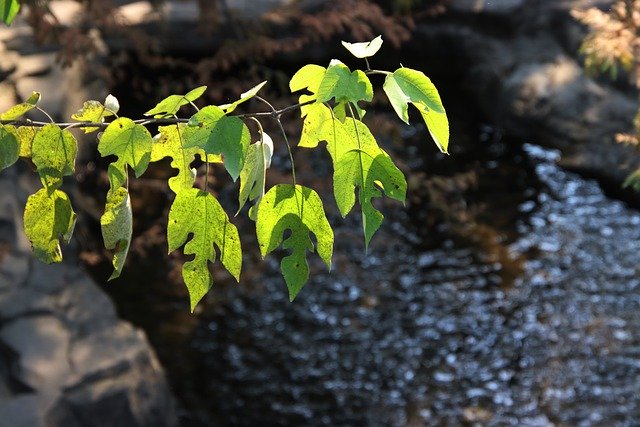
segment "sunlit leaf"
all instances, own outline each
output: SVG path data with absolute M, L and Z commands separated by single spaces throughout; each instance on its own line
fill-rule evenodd
M 25 158 L 32 158 L 32 146 L 36 136 L 40 130 L 39 128 L 30 126 L 21 126 L 17 128 L 16 136 L 17 135 L 20 146 L 20 151 L 19 156 Z
M 255 96 L 259 91 L 268 81 L 264 81 L 251 89 L 241 94 L 240 99 L 232 103 L 219 106 L 222 110 L 225 110 L 226 114 L 229 114 L 235 110 L 237 106 L 247 101 Z
M 43 188 L 28 198 L 24 213 L 24 227 L 26 235 L 31 243 L 36 257 L 41 261 L 48 264 L 62 261 L 60 242 L 68 243 L 72 235 L 76 219 L 76 215 L 72 208 L 68 196 L 60 190 L 55 190 L 50 194 Z
M 113 261 L 114 270 L 109 279 L 112 280 L 119 277 L 125 262 L 129 249 L 132 233 L 132 210 L 128 191 L 123 186 L 108 195 L 104 214 L 100 219 L 102 235 L 106 249 L 114 250 Z
M 32 160 L 36 167 L 41 180 L 48 192 L 51 193 L 60 187 L 64 176 L 73 175 L 75 168 L 75 162 L 77 151 L 77 143 L 75 138 L 70 131 L 61 129 L 57 124 L 46 124 L 35 136 L 32 146 Z
M 212 154 L 221 154 L 226 168 L 234 181 L 238 178 L 242 168 L 246 152 L 250 142 L 250 131 L 240 118 L 225 115 L 223 110 L 215 106 L 207 106 L 191 117 L 188 126 L 185 130 L 185 142 L 183 148 L 197 147 L 203 149 L 207 155 Z
M 32 92 L 29 98 L 24 102 L 16 105 L 12 107 L 8 110 L 0 115 L 0 120 L 15 120 L 19 118 L 29 111 L 36 107 L 41 97 L 40 92 Z
M 281 269 L 287 285 L 291 302 L 295 298 L 308 280 L 309 270 L 306 255 L 307 251 L 314 252 L 314 244 L 311 239 L 311 235 L 315 236 L 316 241 L 315 250 L 329 268 L 331 267 L 331 260 L 333 248 L 334 235 L 325 214 L 321 199 L 315 191 L 306 187 L 280 184 L 273 187 L 266 193 L 258 207 L 256 229 L 260 249 L 263 257 L 281 245 L 283 249 L 291 251 L 289 255 L 284 257 L 281 262 Z M 284 240 L 285 230 L 290 230 L 290 235 Z
M 145 115 L 149 116 L 153 115 L 156 118 L 170 117 L 176 114 L 181 107 L 194 101 L 200 97 L 205 91 L 207 87 L 205 85 L 189 91 L 186 95 L 171 95 L 161 101 L 152 109 L 146 112 Z
M 159 136 L 153 144 L 151 156 L 151 162 L 155 162 L 161 160 L 166 157 L 172 157 L 171 167 L 177 169 L 179 174 L 169 179 L 169 186 L 174 193 L 193 187 L 195 180 L 195 175 L 194 171 L 191 167 L 191 163 L 195 160 L 196 155 L 200 155 L 201 159 L 204 160 L 205 156 L 204 150 L 198 147 L 184 147 L 184 133 L 186 128 L 186 124 L 177 124 L 179 125 L 163 126 L 159 127 Z M 206 159 L 211 163 L 222 163 L 221 155 L 209 154 Z
M 20 7 L 20 4 L 18 0 L 0 0 L 0 20 L 6 24 L 10 25 L 19 11 Z
M 102 123 L 106 117 L 113 116 L 117 110 L 113 111 L 98 101 L 92 100 L 85 101 L 81 109 L 71 116 L 73 120 L 84 122 Z M 81 127 L 87 133 L 89 133 L 97 130 L 100 128 L 94 127 Z
M 370 102 L 373 97 L 373 91 L 372 86 L 368 78 L 364 72 L 360 70 L 350 71 L 348 67 L 339 61 L 334 60 L 328 68 L 321 82 L 317 92 L 317 102 L 326 102 L 334 98 L 337 103 L 348 103 L 356 104 L 360 101 L 365 101 Z
M 382 37 L 379 36 L 368 42 L 352 43 L 342 41 L 342 45 L 353 55 L 358 58 L 365 58 L 370 57 L 376 54 L 381 47 L 383 43 Z
M 109 173 L 112 186 L 111 191 L 114 191 L 125 182 L 126 174 L 125 164 L 129 166 L 134 170 L 136 177 L 141 176 L 147 168 L 150 161 L 152 146 L 152 138 L 149 132 L 144 126 L 134 123 L 130 118 L 120 118 L 110 123 L 100 138 L 98 149 L 100 153 L 103 157 L 114 155 L 118 157 L 117 161 L 112 163 L 109 167 Z
M 449 140 L 449 126 L 447 116 L 439 94 L 435 86 L 424 73 L 408 68 L 400 68 L 391 74 L 387 75 L 383 88 L 388 97 L 391 104 L 397 114 L 405 123 L 409 124 L 408 107 L 409 103 L 413 104 L 420 112 L 435 143 L 442 152 L 447 153 Z
M 0 125 L 0 171 L 14 164 L 18 160 L 20 152 L 20 145 L 13 127 Z
M 257 213 L 256 208 L 259 204 L 265 192 L 266 169 L 270 166 L 273 149 L 273 143 L 268 134 L 262 133 L 262 140 L 255 143 L 249 146 L 245 160 L 244 166 L 241 172 L 240 177 L 239 206 L 238 213 L 249 199 L 256 202 L 249 212 L 249 217 L 255 221 Z
M 237 281 L 241 273 L 242 255 L 240 241 L 236 227 L 230 223 L 227 215 L 216 199 L 209 193 L 194 188 L 177 193 L 169 213 L 167 236 L 169 253 L 186 243 L 184 250 L 184 255 L 194 255 L 193 260 L 185 262 L 182 269 L 182 275 L 189 292 L 191 312 L 197 304 L 213 285 L 213 280 L 207 264 L 216 260 L 215 244 L 219 252 L 221 262 Z

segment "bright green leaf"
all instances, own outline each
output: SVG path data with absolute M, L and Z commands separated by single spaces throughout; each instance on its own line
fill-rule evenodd
M 250 131 L 240 118 L 225 115 L 223 110 L 215 106 L 207 106 L 191 117 L 188 126 L 185 130 L 185 148 L 196 147 L 203 149 L 207 155 L 212 154 L 222 154 L 225 167 L 235 182 L 238 178 L 242 168 L 247 149 L 250 143 Z
M 258 206 L 265 192 L 266 169 L 270 166 L 273 149 L 273 143 L 268 134 L 262 133 L 262 140 L 255 143 L 249 146 L 245 160 L 244 166 L 241 172 L 240 177 L 239 206 L 238 213 L 249 199 L 256 202 L 254 206 L 249 212 L 249 217 L 255 221 L 257 213 L 255 207 Z
M 75 225 L 76 215 L 72 208 L 69 198 L 63 191 L 55 190 L 49 195 L 44 187 L 28 198 L 24 213 L 24 227 L 26 235 L 30 241 L 36 257 L 41 261 L 48 264 L 62 261 L 62 255 L 60 245 L 60 239 L 65 243 L 69 242 Z
M 209 193 L 194 188 L 178 193 L 170 209 L 167 234 L 169 253 L 186 243 L 184 250 L 184 255 L 195 255 L 194 259 L 185 263 L 182 270 L 182 274 L 190 296 L 190 305 L 192 313 L 197 304 L 213 285 L 213 280 L 208 268 L 208 261 L 214 262 L 216 258 L 215 245 L 218 249 L 222 263 L 235 279 L 239 280 L 241 270 L 242 256 L 240 241 L 237 229 L 229 220 L 228 216 L 215 198 Z
M 205 85 L 189 91 L 186 95 L 171 95 L 161 101 L 152 109 L 144 114 L 148 116 L 152 115 L 156 118 L 160 118 L 169 117 L 175 115 L 181 107 L 194 101 L 200 97 L 205 91 L 207 87 Z
M 178 175 L 169 179 L 169 186 L 174 193 L 193 187 L 195 180 L 195 173 L 190 164 L 195 160 L 195 156 L 198 155 L 204 160 L 205 156 L 204 150 L 197 147 L 184 148 L 184 134 L 186 127 L 185 123 L 176 125 L 159 127 L 159 137 L 153 144 L 151 156 L 151 162 L 155 162 L 161 160 L 166 157 L 172 157 L 171 167 L 178 170 Z M 221 163 L 223 159 L 218 155 L 211 154 L 207 156 L 208 163 Z
M 129 193 L 123 186 L 108 195 L 105 211 L 100 220 L 103 239 L 106 249 L 114 251 L 113 262 L 114 270 L 109 280 L 119 277 L 125 262 L 129 249 L 131 240 L 133 219 Z
M 424 73 L 408 68 L 400 68 L 392 74 L 387 75 L 383 88 L 388 97 L 391 104 L 397 114 L 405 123 L 409 124 L 408 109 L 408 103 L 412 103 L 420 112 L 437 146 L 442 152 L 447 153 L 449 140 L 449 128 L 447 116 L 439 94 L 435 86 Z
M 290 255 L 283 258 L 281 262 L 281 269 L 288 287 L 291 302 L 303 287 L 308 279 L 309 269 L 306 257 L 306 251 L 314 252 L 314 246 L 310 234 L 314 235 L 317 242 L 316 251 L 330 269 L 333 247 L 334 235 L 325 214 L 321 200 L 317 193 L 311 189 L 299 185 L 295 186 L 281 184 L 273 187 L 266 193 L 258 207 L 256 229 L 260 249 L 263 257 L 274 250 L 282 244 L 282 248 L 291 251 Z M 290 230 L 290 236 L 283 241 L 285 230 Z
M 371 83 L 365 73 L 360 70 L 350 71 L 348 67 L 339 61 L 334 60 L 328 68 L 317 91 L 317 102 L 327 102 L 333 98 L 339 103 L 344 103 L 348 102 L 356 104 L 360 101 L 365 101 L 370 102 L 373 97 L 373 89 Z
M 358 58 L 365 58 L 370 57 L 376 54 L 381 47 L 383 43 L 382 37 L 379 36 L 374 39 L 368 42 L 350 43 L 342 41 L 342 45 L 353 55 Z
M 0 125 L 0 171 L 12 165 L 18 160 L 20 151 L 20 145 L 15 133 L 15 127 Z
M 102 157 L 113 155 L 117 156 L 118 160 L 109 166 L 109 173 L 110 177 L 118 177 L 118 181 L 121 184 L 116 186 L 112 180 L 112 192 L 125 182 L 126 176 L 126 170 L 125 165 L 132 167 L 137 177 L 141 176 L 147 168 L 150 161 L 152 146 L 152 138 L 149 132 L 144 126 L 134 123 L 130 118 L 120 118 L 110 123 L 100 138 L 98 149 Z
M 19 11 L 20 7 L 20 4 L 18 0 L 0 0 L 0 20 L 6 24 L 10 25 Z
M 62 130 L 57 124 L 47 124 L 37 133 L 33 141 L 32 150 L 32 160 L 36 167 L 41 180 L 49 193 L 59 188 L 62 183 L 62 177 L 74 174 L 75 162 L 77 151 L 77 143 L 75 137 L 67 130 Z
M 0 115 L 0 120 L 15 120 L 19 118 L 26 113 L 32 109 L 35 108 L 40 99 L 41 96 L 39 92 L 32 92 L 31 96 L 24 102 L 16 105 L 12 107 L 8 110 Z
M 224 109 L 227 115 L 234 111 L 237 107 L 239 105 L 254 97 L 259 91 L 268 81 L 264 81 L 251 89 L 241 94 L 240 99 L 232 103 L 219 106 L 223 111 Z

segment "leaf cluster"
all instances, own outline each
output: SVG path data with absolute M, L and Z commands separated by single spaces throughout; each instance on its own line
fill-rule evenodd
M 61 188 L 64 177 L 74 174 L 77 149 L 77 143 L 71 129 L 97 134 L 99 154 L 112 160 L 108 167 L 110 187 L 106 195 L 105 209 L 100 221 L 105 247 L 113 252 L 113 280 L 121 274 L 131 242 L 133 217 L 128 181 L 144 174 L 150 163 L 169 157 L 178 174 L 168 179 L 168 186 L 175 195 L 168 215 L 167 228 L 168 252 L 181 250 L 190 259 L 183 264 L 182 275 L 189 292 L 191 311 L 214 284 L 209 265 L 217 260 L 237 280 L 241 279 L 242 249 L 238 231 L 221 204 L 208 189 L 206 172 L 204 188 L 195 188 L 197 170 L 192 167 L 197 158 L 207 166 L 223 166 L 233 181 L 239 181 L 237 216 L 249 202 L 248 216 L 255 222 L 259 248 L 263 258 L 280 247 L 287 253 L 279 263 L 292 301 L 309 278 L 308 253 L 316 253 L 330 269 L 335 235 L 325 212 L 323 201 L 316 191 L 297 182 L 292 148 L 281 122 L 281 114 L 298 109 L 304 124 L 297 146 L 302 149 L 316 149 L 322 145 L 333 163 L 333 198 L 343 218 L 358 206 L 361 215 L 365 248 L 383 222 L 383 214 L 374 207 L 373 200 L 384 196 L 404 203 L 407 189 L 406 178 L 364 123 L 366 104 L 373 99 L 373 86 L 368 76 L 379 74 L 385 77 L 383 88 L 393 109 L 402 121 L 409 123 L 409 105 L 415 107 L 439 149 L 446 154 L 449 140 L 448 120 L 437 89 L 421 71 L 401 67 L 393 72 L 370 69 L 368 60 L 382 47 L 382 37 L 364 43 L 342 43 L 355 57 L 365 59 L 366 70 L 351 70 L 342 62 L 333 59 L 328 66 L 305 65 L 291 78 L 291 92 L 300 92 L 298 105 L 277 110 L 257 95 L 266 82 L 261 83 L 241 95 L 237 101 L 223 105 L 207 105 L 200 109 L 194 103 L 206 92 L 206 86 L 198 87 L 183 95 L 170 95 L 145 113 L 146 119 L 133 119 L 119 116 L 120 103 L 111 94 L 102 102 L 90 99 L 72 117 L 73 123 L 38 122 L 22 118 L 30 110 L 39 110 L 39 92 L 0 115 L 0 170 L 9 167 L 21 157 L 32 159 L 43 187 L 29 198 L 24 213 L 25 231 L 38 258 L 46 263 L 61 262 L 62 256 L 60 244 L 68 242 L 72 235 L 76 217 L 69 198 Z M 287 145 L 293 171 L 291 184 L 266 185 L 274 148 L 274 140 L 263 131 L 260 119 L 275 120 L 282 131 L 281 141 Z M 271 111 L 236 115 L 235 108 L 251 99 L 258 99 L 270 107 Z M 184 117 L 178 115 L 184 107 L 196 109 L 192 115 Z M 257 122 L 258 132 L 252 135 L 246 120 Z M 156 136 L 150 133 L 148 125 L 158 125 Z

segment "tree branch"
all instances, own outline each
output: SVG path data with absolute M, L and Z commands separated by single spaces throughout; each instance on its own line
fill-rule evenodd
M 1 125 L 25 126 L 34 127 L 42 127 L 49 124 L 55 124 L 62 128 L 68 129 L 75 128 L 92 127 L 104 130 L 109 126 L 110 122 L 53 122 L 39 121 L 24 118 L 16 120 L 0 120 Z M 285 107 L 279 110 L 273 109 L 269 111 L 251 113 L 235 114 L 230 115 L 240 118 L 248 118 L 269 117 L 277 120 L 281 115 L 298 109 L 304 106 L 315 102 L 315 100 L 304 102 Z M 169 125 L 181 123 L 188 123 L 190 119 L 184 118 L 147 118 L 134 120 L 134 123 L 145 125 Z

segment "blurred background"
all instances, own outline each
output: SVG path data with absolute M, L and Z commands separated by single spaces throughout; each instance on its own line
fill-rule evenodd
M 98 156 L 94 134 L 82 139 L 76 177 L 65 184 L 80 220 L 62 266 L 45 266 L 33 261 L 21 225 L 22 210 L 37 178 L 26 161 L 0 174 L 0 426 L 177 426 L 327 425 L 331 426 L 522 425 L 632 426 L 640 424 L 640 221 L 638 193 L 622 187 L 623 180 L 639 164 L 635 146 L 615 143 L 616 134 L 632 130 L 638 91 L 623 70 L 612 78 L 584 74 L 579 49 L 588 31 L 570 12 L 596 6 L 607 12 L 614 1 L 576 0 L 375 0 L 55 1 L 27 0 L 12 27 L 0 27 L 0 112 L 27 98 L 34 89 L 43 93 L 42 107 L 59 120 L 66 120 L 88 99 L 102 100 L 110 92 L 120 100 L 120 116 L 138 118 L 165 96 L 208 85 L 200 105 L 227 103 L 264 79 L 270 82 L 260 93 L 278 108 L 298 102 L 288 91 L 288 79 L 307 62 L 325 66 L 335 57 L 353 68 L 364 67 L 341 46 L 340 41 L 366 41 L 382 34 L 384 46 L 371 62 L 374 69 L 395 70 L 400 64 L 423 71 L 438 87 L 451 123 L 450 156 L 440 154 L 417 116 L 409 127 L 398 120 L 381 91 L 382 79 L 372 76 L 376 95 L 365 121 L 408 178 L 408 203 L 378 202 L 386 220 L 365 254 L 358 214 L 342 219 L 331 196 L 331 163 L 324 150 L 295 149 L 298 181 L 319 191 L 336 236 L 332 272 L 311 256 L 311 279 L 294 303 L 289 303 L 277 253 L 262 260 L 246 209 L 232 220 L 239 228 L 244 250 L 243 273 L 239 284 L 217 265 L 213 267 L 215 286 L 191 315 L 180 271 L 184 257 L 166 253 L 166 217 L 173 198 L 165 181 L 175 173 L 167 160 L 152 165 L 142 178 L 131 181 L 135 238 L 121 279 L 107 284 L 111 272 L 110 255 L 103 247 L 99 221 L 108 187 L 107 162 Z M 275 154 L 266 184 L 288 182 L 291 171 L 286 148 L 273 123 L 262 123 L 274 139 Z M 212 167 L 207 182 L 228 212 L 236 211 L 237 188 L 222 168 Z M 302 124 L 296 111 L 283 119 L 294 146 Z M 261 103 L 247 102 L 241 111 L 263 111 Z

